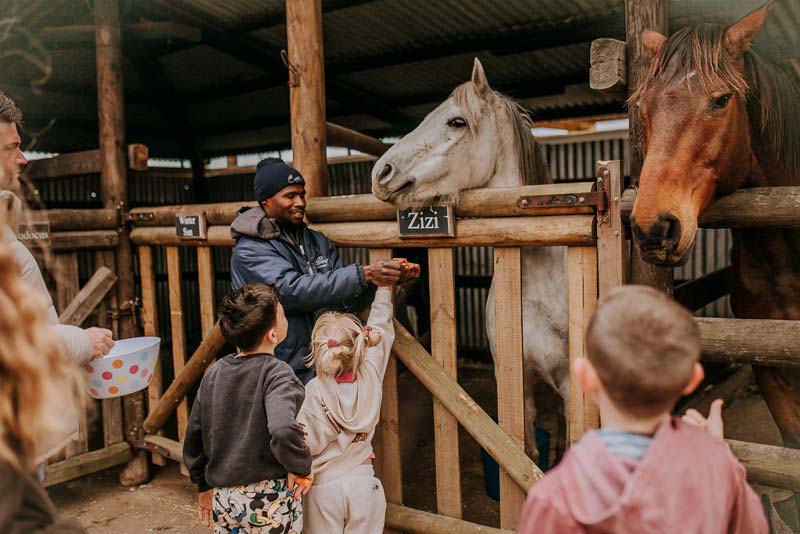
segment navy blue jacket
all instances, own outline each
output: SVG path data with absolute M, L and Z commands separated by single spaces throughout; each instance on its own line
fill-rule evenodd
M 303 382 L 307 383 L 315 374 L 305 366 L 305 358 L 310 354 L 310 339 L 316 315 L 320 312 L 331 310 L 356 310 L 367 305 L 375 290 L 366 280 L 361 265 L 345 265 L 331 242 L 322 234 L 312 230 L 303 224 L 298 231 L 298 245 L 289 239 L 274 220 L 268 218 L 260 207 L 242 209 L 231 225 L 231 232 L 236 242 L 231 261 L 232 288 L 237 289 L 248 283 L 265 283 L 276 287 L 288 321 L 288 337 L 276 348 L 275 357 L 288 363 Z

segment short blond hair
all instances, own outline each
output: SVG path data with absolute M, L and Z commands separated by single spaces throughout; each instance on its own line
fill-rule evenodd
M 635 416 L 644 417 L 653 416 L 672 407 L 691 378 L 693 368 L 700 355 L 700 336 L 698 327 L 688 311 L 666 295 L 646 286 L 628 285 L 611 290 L 601 301 L 587 331 L 586 343 L 587 357 L 596 370 L 605 390 L 618 409 Z
M 21 123 L 22 119 L 22 113 L 13 100 L 4 93 L 0 91 L 0 121 L 12 124 L 17 123 Z

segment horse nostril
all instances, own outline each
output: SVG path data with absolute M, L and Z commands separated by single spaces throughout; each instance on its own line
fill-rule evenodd
M 646 239 L 646 235 L 636 220 L 632 216 L 630 220 L 631 228 L 632 232 L 635 239 L 641 242 Z
M 676 247 L 680 239 L 681 233 L 681 223 L 678 217 L 671 213 L 663 213 L 659 215 L 650 232 L 650 237 L 663 242 L 666 249 L 672 249 Z
M 379 184 L 384 184 L 390 180 L 391 180 L 392 176 L 394 172 L 394 168 L 392 164 L 386 164 L 381 171 L 378 177 Z

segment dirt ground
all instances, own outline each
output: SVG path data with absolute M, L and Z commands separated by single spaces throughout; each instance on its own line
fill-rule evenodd
M 91 534 L 165 533 L 174 534 L 211 532 L 196 521 L 195 489 L 179 472 L 175 463 L 155 471 L 151 483 L 134 488 L 123 488 L 118 485 L 115 471 L 111 470 L 50 488 L 51 495 L 62 514 L 80 520 Z M 422 385 L 408 372 L 400 375 L 401 404 L 400 423 L 403 455 L 404 505 L 435 512 L 435 480 L 432 413 L 432 399 Z M 462 471 L 463 519 L 492 526 L 499 526 L 499 505 L 485 493 L 480 448 L 462 429 L 459 436 Z M 760 396 L 752 390 L 725 410 L 726 436 L 730 438 L 768 444 L 781 444 L 778 432 Z M 459 382 L 491 416 L 496 413 L 495 386 L 490 367 L 469 365 L 459 369 Z M 772 499 L 781 501 L 789 497 L 789 493 L 772 491 Z

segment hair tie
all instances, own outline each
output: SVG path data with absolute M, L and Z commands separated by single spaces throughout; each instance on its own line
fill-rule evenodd
M 338 346 L 338 342 L 334 339 L 333 338 L 329 338 L 327 341 L 327 344 L 328 348 L 333 348 Z
M 362 332 L 367 333 L 373 332 L 372 331 L 372 327 L 368 325 L 362 328 Z

